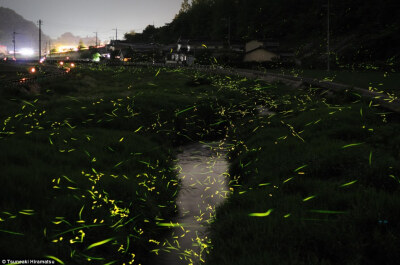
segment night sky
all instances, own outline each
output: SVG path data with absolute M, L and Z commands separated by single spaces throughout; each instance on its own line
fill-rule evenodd
M 122 40 L 123 34 L 132 30 L 140 33 L 148 24 L 153 24 L 158 27 L 170 22 L 178 12 L 180 8 L 182 0 L 75 0 L 0 0 L 0 6 L 12 9 L 28 20 L 35 22 L 42 18 L 43 24 L 42 28 L 44 33 L 52 38 L 56 38 L 67 31 L 82 37 L 93 36 L 97 30 L 100 39 L 106 41 L 115 37 L 115 28 L 118 27 L 118 38 Z

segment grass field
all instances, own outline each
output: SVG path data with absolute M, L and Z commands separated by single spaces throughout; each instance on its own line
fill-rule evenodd
M 400 157 L 399 116 L 374 107 L 374 103 L 361 100 L 355 96 L 346 94 L 328 95 L 324 90 L 312 88 L 287 91 L 274 88 L 266 92 L 265 102 L 277 115 L 247 118 L 231 125 L 230 138 L 236 145 L 231 152 L 231 165 L 230 169 L 232 194 L 228 201 L 218 209 L 215 221 L 211 226 L 213 249 L 206 262 L 211 265 L 268 264 L 397 264 L 400 257 L 399 250 L 400 219 L 397 213 L 400 206 Z
M 22 93 L 20 89 L 1 87 L 0 117 L 2 125 L 0 135 L 1 200 L 0 225 L 0 256 L 15 257 L 50 257 L 66 264 L 120 264 L 124 263 L 143 264 L 156 257 L 151 251 L 159 249 L 165 225 L 175 214 L 175 199 L 179 188 L 174 161 L 175 157 L 174 146 L 193 141 L 225 137 L 227 122 L 224 114 L 244 110 L 252 103 L 248 95 L 237 87 L 222 87 L 218 77 L 208 78 L 198 73 L 176 70 L 93 66 L 72 71 L 69 75 L 55 80 L 43 80 L 38 84 L 40 93 L 31 92 L 28 86 Z M 232 114 L 233 118 L 244 116 L 240 114 Z
M 20 79 L 18 78 L 29 76 L 29 68 L 33 66 L 33 64 L 30 65 L 26 64 L 18 64 L 11 62 L 1 62 L 0 65 L 0 80 L 5 80 Z
M 0 61 L 0 87 L 2 82 L 12 81 L 16 81 L 31 78 L 40 78 L 46 75 L 51 74 L 60 73 L 63 69 L 56 64 L 50 65 L 52 64 L 44 64 L 29 62 L 19 61 L 15 62 L 11 61 Z M 70 63 L 66 63 L 65 65 L 70 67 Z M 34 69 L 34 72 L 31 70 Z
M 351 71 L 337 70 L 328 72 L 324 70 L 291 69 L 281 69 L 279 70 L 272 70 L 272 72 L 279 73 L 286 75 L 298 76 L 302 77 L 313 78 L 320 80 L 329 81 L 345 84 L 371 90 L 373 91 L 380 92 L 389 93 L 398 96 L 400 95 L 400 74 L 395 72 L 370 71 Z
M 400 156 L 399 117 L 346 92 L 335 94 L 316 88 L 290 88 L 279 83 L 271 84 L 234 77 L 204 74 L 176 69 L 106 67 L 100 65 L 75 69 L 67 76 L 40 82 L 40 93 L 20 92 L 0 86 L 0 150 L 1 183 L 0 194 L 0 256 L 21 257 L 50 257 L 66 264 L 157 264 L 155 253 L 160 249 L 165 225 L 176 214 L 175 200 L 179 187 L 175 165 L 175 146 L 194 141 L 223 138 L 231 143 L 230 162 L 231 193 L 227 201 L 217 209 L 216 218 L 210 227 L 211 237 L 206 264 L 395 264 L 399 258 L 399 206 Z M 259 104 L 269 108 L 275 115 L 257 116 Z

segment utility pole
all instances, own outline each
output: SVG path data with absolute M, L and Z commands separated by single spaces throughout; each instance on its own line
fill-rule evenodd
M 231 45 L 230 41 L 231 37 L 231 20 L 230 16 L 227 18 L 221 18 L 221 20 L 226 22 L 228 27 L 228 30 L 227 37 L 224 37 L 224 39 L 227 39 L 227 42 L 230 49 Z
M 49 41 L 49 57 L 51 57 L 51 40 L 49 39 L 48 43 Z
M 98 39 L 98 32 L 94 32 L 96 35 L 96 49 L 98 45 L 98 43 L 97 45 Z
M 116 27 L 115 29 L 112 30 L 115 30 L 116 34 L 115 35 L 115 40 L 117 41 L 118 40 L 117 29 Z
M 230 40 L 231 36 L 231 19 L 229 15 L 228 20 L 228 45 L 230 49 L 231 46 Z
M 41 30 L 42 20 L 39 20 L 38 24 L 39 22 L 39 62 L 41 59 Z
M 330 0 L 328 0 L 327 13 L 327 70 L 329 73 L 330 69 Z
M 15 35 L 18 34 L 18 33 L 14 31 L 13 34 L 13 42 L 12 40 L 13 44 L 13 59 L 16 60 L 16 51 L 14 50 L 16 50 L 15 46 L 16 48 L 16 42 Z

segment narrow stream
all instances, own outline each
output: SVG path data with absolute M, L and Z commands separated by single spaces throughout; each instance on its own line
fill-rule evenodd
M 227 153 L 226 146 L 221 142 L 212 142 L 206 143 L 202 142 L 181 147 L 181 152 L 178 156 L 177 164 L 181 181 L 181 189 L 177 199 L 178 215 L 177 219 L 174 223 L 180 223 L 171 228 L 171 237 L 165 242 L 159 255 L 161 265 L 201 264 L 205 255 L 206 245 L 208 241 L 207 230 L 207 225 L 214 216 L 216 206 L 225 200 L 229 190 L 228 185 L 229 181 L 228 176 L 228 163 L 225 158 Z

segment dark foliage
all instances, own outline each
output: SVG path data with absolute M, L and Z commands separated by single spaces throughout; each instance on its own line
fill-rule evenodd
M 213 40 L 227 42 L 230 35 L 229 40 L 243 42 L 253 39 L 261 39 L 273 38 L 279 40 L 283 49 L 288 49 L 297 52 L 297 56 L 308 65 L 316 67 L 320 66 L 318 62 L 326 57 L 327 15 L 327 0 L 198 0 L 192 2 L 190 8 L 183 8 L 171 23 L 159 28 L 148 26 L 142 34 L 126 35 L 127 40 L 166 43 L 176 42 L 179 37 L 202 41 Z M 384 64 L 392 63 L 400 54 L 400 33 L 400 18 L 394 13 L 400 5 L 397 0 L 377 1 L 379 0 L 352 1 L 339 0 L 330 2 L 330 24 L 332 63 L 345 64 L 357 62 L 380 62 Z

